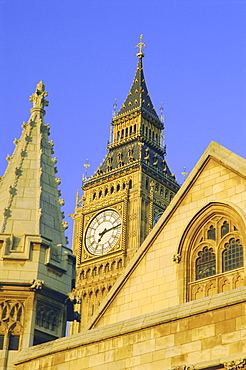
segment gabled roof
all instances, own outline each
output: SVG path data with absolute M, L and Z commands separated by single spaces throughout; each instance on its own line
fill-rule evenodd
M 56 245 L 66 245 L 66 241 L 63 228 L 67 225 L 61 220 L 63 216 L 60 207 L 64 203 L 63 199 L 59 199 L 60 193 L 57 186 L 60 184 L 60 179 L 56 177 L 56 158 L 52 158 L 53 150 L 53 142 L 49 140 L 49 126 L 44 123 L 45 107 L 49 104 L 44 98 L 49 94 L 43 90 L 46 88 L 41 80 L 32 96 L 31 94 L 30 100 L 33 104 L 29 121 L 22 125 L 23 130 L 20 139 L 14 141 L 15 147 L 13 154 L 7 156 L 8 165 L 4 174 L 0 179 L 0 234 L 13 234 L 18 235 L 22 234 L 39 235 L 51 241 Z
M 212 159 L 219 163 L 231 171 L 246 179 L 246 160 L 220 145 L 212 141 L 188 177 L 183 185 L 175 196 L 158 222 L 149 234 L 126 268 L 123 273 L 116 282 L 91 319 L 86 326 L 84 330 L 90 330 L 98 323 L 105 312 L 117 297 L 118 293 L 123 289 L 125 284 L 131 277 L 131 276 L 152 245 L 181 203 L 189 192 L 191 188 L 205 167 L 208 162 Z

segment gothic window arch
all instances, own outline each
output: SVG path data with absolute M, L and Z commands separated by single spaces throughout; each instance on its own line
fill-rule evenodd
M 241 243 L 240 239 L 231 238 L 228 243 L 224 244 L 224 249 L 222 253 L 222 268 L 223 272 L 232 270 L 243 266 L 243 247 Z
M 236 288 L 245 285 L 244 258 L 245 254 L 246 238 L 245 231 L 246 217 L 243 212 L 234 208 L 230 205 L 213 202 L 204 207 L 192 220 L 187 227 L 181 239 L 179 247 L 178 254 L 186 265 L 183 278 L 184 284 L 184 300 L 192 300 L 201 298 Z
M 210 276 L 214 275 L 216 272 L 216 259 L 215 254 L 213 248 L 209 248 L 208 246 L 204 246 L 202 250 L 198 252 L 198 257 L 196 260 L 196 280 L 197 280 Z
M 22 327 L 24 308 L 21 302 L 13 300 L 5 300 L 0 303 L 0 349 L 15 350 L 19 349 L 20 340 L 22 332 Z
M 121 269 L 123 266 L 123 262 L 121 258 L 118 262 L 117 267 L 119 269 Z

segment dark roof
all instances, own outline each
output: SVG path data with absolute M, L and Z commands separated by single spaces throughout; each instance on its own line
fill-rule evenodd
M 116 117 L 122 115 L 128 114 L 132 111 L 137 111 L 146 112 L 158 119 L 159 119 L 150 98 L 145 81 L 143 70 L 142 58 L 143 54 L 137 57 L 139 58 L 136 72 L 133 83 L 131 87 L 130 91 L 124 103 L 121 108 Z

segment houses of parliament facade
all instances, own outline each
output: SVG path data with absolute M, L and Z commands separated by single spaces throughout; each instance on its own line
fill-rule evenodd
M 68 248 L 64 232 L 67 226 L 61 208 L 64 203 L 59 188 L 60 180 L 57 176 L 56 159 L 49 136 L 50 127 L 44 121 L 48 103 L 44 83 L 40 81 L 30 99 L 32 106 L 29 122 L 23 124 L 21 138 L 15 141 L 15 151 L 7 157 L 8 166 L 0 181 L 0 367 L 5 370 L 28 370 L 32 369 L 55 370 L 86 369 L 101 370 L 119 369 L 188 370 L 246 369 L 246 285 L 245 281 L 246 251 L 246 160 L 212 141 L 180 188 L 165 159 L 166 149 L 163 140 L 163 119 L 157 115 L 148 91 L 143 69 L 144 44 L 141 36 L 137 56 L 137 67 L 131 88 L 120 110 L 113 116 L 107 156 L 94 175 L 84 182 L 82 198 L 76 198 L 72 251 Z M 66 321 L 70 321 L 69 335 L 65 337 Z

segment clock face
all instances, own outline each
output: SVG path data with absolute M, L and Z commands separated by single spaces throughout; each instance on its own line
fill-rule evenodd
M 86 231 L 85 238 L 85 244 L 88 251 L 89 252 L 94 255 L 103 255 L 107 253 L 114 247 L 118 240 L 121 234 L 122 228 L 122 224 L 121 219 L 119 215 L 116 211 L 112 210 L 106 210 L 96 215 L 90 223 Z

